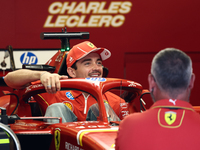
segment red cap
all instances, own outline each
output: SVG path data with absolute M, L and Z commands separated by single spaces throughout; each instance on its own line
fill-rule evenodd
M 95 45 L 88 41 L 87 41 L 80 43 L 72 47 L 72 48 L 69 52 L 67 56 L 66 62 L 67 66 L 67 67 L 71 67 L 77 60 L 79 60 L 87 55 L 92 52 L 98 53 L 100 56 L 102 60 L 102 61 L 107 59 L 111 56 L 111 52 L 108 50 L 104 48 L 97 48 Z

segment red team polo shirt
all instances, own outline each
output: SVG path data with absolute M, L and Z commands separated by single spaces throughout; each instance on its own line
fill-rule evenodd
M 179 100 L 165 99 L 167 100 L 160 100 L 154 103 L 150 109 L 142 113 L 135 113 L 128 116 L 124 118 L 121 122 L 119 127 L 118 136 L 116 139 L 116 150 L 131 150 L 129 149 L 141 150 L 196 150 L 200 149 L 200 115 L 196 112 L 194 110 L 191 104 L 187 102 Z
M 44 94 L 39 94 L 34 97 L 35 99 L 39 104 L 44 114 L 45 112 L 47 107 L 52 104 L 55 103 L 63 103 L 71 109 L 74 114 L 78 117 L 78 121 L 85 121 L 86 119 L 87 113 L 89 109 L 89 107 L 97 102 L 90 94 L 86 101 L 85 98 L 82 93 L 83 92 L 77 91 L 58 91 L 58 92 L 54 94 L 42 93 Z M 103 96 L 103 99 L 107 101 L 113 109 L 118 116 L 122 119 L 127 115 L 128 115 L 128 110 L 127 105 L 123 99 L 122 99 L 116 95 L 110 92 L 106 92 Z M 121 108 L 120 106 L 121 104 Z

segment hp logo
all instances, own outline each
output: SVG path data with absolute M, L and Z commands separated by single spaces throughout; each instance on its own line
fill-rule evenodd
M 38 60 L 38 59 L 35 54 L 34 54 L 30 52 L 26 52 L 22 54 L 20 58 L 21 63 L 24 64 L 37 64 Z

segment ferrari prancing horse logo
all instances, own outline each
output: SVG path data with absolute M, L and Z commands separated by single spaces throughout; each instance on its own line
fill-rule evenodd
M 55 146 L 56 150 L 59 150 L 60 146 L 60 129 L 58 128 L 56 128 L 54 132 L 54 134 Z
M 166 123 L 170 125 L 174 123 L 176 119 L 176 112 L 171 111 L 167 111 L 166 113 L 165 111 L 165 119 Z
M 94 48 L 94 45 L 93 44 L 89 42 L 89 43 L 86 44 L 92 48 Z

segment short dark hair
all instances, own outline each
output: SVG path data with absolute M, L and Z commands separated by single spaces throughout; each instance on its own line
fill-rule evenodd
M 188 87 L 191 78 L 192 72 L 192 62 L 189 56 L 182 51 L 174 48 L 167 48 L 163 50 L 162 50 L 158 53 L 157 53 L 153 59 L 151 69 L 151 73 L 154 77 L 157 84 L 160 89 L 169 93 L 169 94 L 172 98 L 176 98 L 177 94 Z
M 72 68 L 76 70 L 77 70 L 77 66 L 76 65 L 77 61 L 70 67 Z
M 70 67 L 72 68 L 76 70 L 77 70 L 77 64 L 76 66 L 77 61 Z M 67 74 L 69 78 L 72 78 L 68 73 Z

